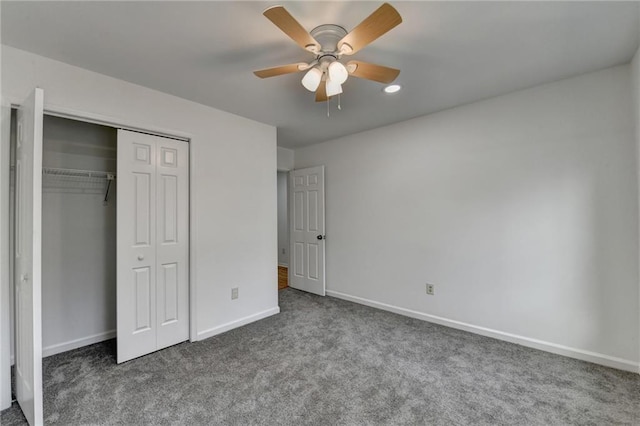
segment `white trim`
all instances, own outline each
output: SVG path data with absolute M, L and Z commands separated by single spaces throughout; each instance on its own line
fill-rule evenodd
M 640 123 L 639 119 L 640 115 L 640 47 L 635 53 L 630 62 L 631 74 L 632 74 L 633 104 L 635 123 L 635 135 L 636 165 L 636 180 L 640 185 Z M 640 349 L 640 308 L 638 311 L 638 336 L 639 338 L 638 343 Z M 638 270 L 640 273 L 640 262 L 638 262 Z M 640 365 L 637 372 L 640 374 Z M 639 293 L 639 303 L 640 301 L 640 291 Z M 640 280 L 638 283 L 640 288 Z M 640 18 L 640 13 L 637 14 Z M 640 232 L 637 236 L 640 237 Z
M 10 173 L 10 161 L 9 157 L 10 147 L 10 131 L 11 111 L 10 104 L 3 97 L 0 101 L 0 118 L 1 122 L 0 145 L 0 411 L 11 407 L 11 365 L 13 364 L 10 341 L 11 307 L 11 286 L 10 265 L 12 256 L 9 251 L 9 245 L 10 225 L 9 221 Z
M 198 340 L 202 340 L 251 323 L 268 317 L 280 313 L 280 309 L 278 306 L 234 321 L 232 321 L 221 325 L 198 333 Z
M 288 268 L 288 263 L 278 263 L 279 268 L 280 267 L 283 267 Z
M 197 317 L 196 313 L 197 305 L 196 272 L 197 268 L 195 243 L 197 234 L 196 207 L 197 198 L 193 196 L 194 189 L 193 180 L 193 176 L 196 176 L 195 171 L 195 158 L 198 158 L 195 154 L 195 144 L 189 144 L 189 311 L 190 315 L 189 322 L 189 341 L 194 342 L 198 340 L 198 334 Z
M 327 289 L 326 294 L 329 296 L 376 308 L 417 319 L 497 339 L 569 357 L 635 373 L 639 372 L 640 363 L 607 355 L 570 347 L 540 340 L 517 335 L 445 318 L 395 306 Z
M 45 347 L 43 347 L 42 354 L 43 357 L 48 357 L 60 353 L 108 340 L 116 337 L 116 330 L 110 330 L 105 332 L 96 334 L 90 336 L 69 341 Z
M 78 110 L 58 105 L 45 102 L 44 107 L 44 114 L 68 119 L 118 128 L 145 133 L 150 133 L 154 135 L 180 140 L 189 141 L 193 138 L 193 134 L 149 125 L 140 125 L 127 120 L 121 117 L 114 117 L 101 114 Z M 7 98 L 12 108 L 18 108 L 22 101 L 14 98 Z

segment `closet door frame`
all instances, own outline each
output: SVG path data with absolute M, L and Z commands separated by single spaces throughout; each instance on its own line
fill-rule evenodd
M 197 233 L 195 218 L 195 203 L 193 195 L 191 178 L 194 174 L 194 159 L 197 155 L 191 142 L 193 134 L 177 130 L 151 126 L 142 126 L 137 123 L 118 118 L 70 108 L 59 105 L 47 103 L 45 94 L 44 114 L 84 122 L 150 134 L 184 141 L 190 144 L 189 149 L 189 313 L 189 341 L 194 342 L 198 340 L 197 329 L 197 295 L 195 286 L 197 265 L 194 237 Z M 0 389 L 10 389 L 11 383 L 10 371 L 11 361 L 11 356 L 2 356 L 10 353 L 9 342 L 2 332 L 2 338 L 0 342 Z M 9 297 L 3 297 L 9 294 L 11 283 L 11 279 L 5 279 L 4 272 L 0 277 L 0 312 L 9 312 L 10 306 Z M 2 97 L 2 119 L 4 124 L 5 115 L 9 113 L 9 123 L 11 110 L 19 108 L 23 99 L 13 97 Z M 3 128 L 0 140 L 2 153 L 8 152 L 10 142 L 8 137 L 4 137 L 10 133 Z M 7 174 L 10 167 L 10 157 L 2 155 L 0 159 L 0 173 Z M 0 205 L 8 204 L 9 194 L 9 187 L 3 184 L 0 188 Z M 0 236 L 4 236 L 4 232 L 9 230 L 9 219 L 7 215 L 0 215 Z M 9 270 L 10 255 L 0 255 L 0 272 Z M 0 392 L 0 406 L 11 405 L 10 391 L 5 398 L 5 392 Z
M 10 135 L 11 113 L 11 103 L 3 97 L 0 101 L 0 119 L 2 123 L 1 127 L 0 142 L 0 256 L 0 390 L 0 411 L 11 407 L 11 361 L 12 355 L 10 346 L 11 336 L 10 325 L 15 321 L 10 317 L 13 312 L 11 308 L 13 278 L 9 271 L 13 256 L 9 249 L 10 223 L 9 205 L 10 191 Z

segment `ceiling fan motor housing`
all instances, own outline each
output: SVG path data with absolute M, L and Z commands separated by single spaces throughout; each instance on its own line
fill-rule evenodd
M 319 57 L 326 55 L 331 55 L 337 58 L 341 55 L 337 47 L 338 42 L 348 34 L 344 28 L 340 26 L 332 24 L 324 24 L 313 29 L 310 33 L 313 38 L 321 45 L 321 49 L 318 53 Z

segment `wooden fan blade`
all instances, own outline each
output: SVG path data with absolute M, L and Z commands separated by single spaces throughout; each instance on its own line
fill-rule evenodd
M 400 72 L 400 70 L 379 65 L 358 61 L 349 61 L 347 64 L 347 68 L 351 76 L 371 80 L 382 83 L 391 83 L 396 79 Z
M 304 70 L 308 68 L 308 64 L 301 62 L 302 63 L 289 64 L 281 66 L 265 69 L 254 71 L 254 73 L 257 77 L 264 78 L 272 77 L 286 74 L 299 72 Z
M 328 97 L 326 93 L 326 81 L 322 81 L 319 86 L 316 92 L 315 102 L 323 102 L 328 100 Z
M 283 6 L 273 6 L 263 12 L 264 16 L 266 17 L 286 34 L 301 47 L 311 52 L 316 53 L 320 51 L 321 47 L 320 45 Z
M 385 3 L 363 21 L 342 39 L 339 41 L 337 46 L 341 53 L 347 55 L 353 54 L 401 23 L 402 19 L 397 10 L 388 3 Z

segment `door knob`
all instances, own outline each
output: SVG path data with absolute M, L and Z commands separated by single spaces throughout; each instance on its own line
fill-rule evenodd
M 327 238 L 323 235 L 317 235 L 317 239 L 320 240 L 326 239 Z
M 140 261 L 144 260 L 144 256 L 143 255 L 139 255 L 138 254 L 137 259 Z

